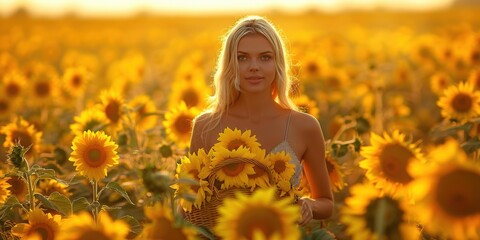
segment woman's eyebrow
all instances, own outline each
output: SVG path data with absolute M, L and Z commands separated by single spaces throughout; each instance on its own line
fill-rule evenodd
M 261 54 L 270 54 L 268 53 L 273 54 L 273 52 L 271 51 L 265 51 L 260 53 Z M 249 53 L 241 51 L 237 51 L 237 53 L 242 54 L 247 54 L 248 56 Z

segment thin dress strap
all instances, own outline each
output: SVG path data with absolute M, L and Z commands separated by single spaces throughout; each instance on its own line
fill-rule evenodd
M 292 111 L 291 110 L 288 116 L 286 127 L 285 132 L 284 136 L 285 135 L 284 141 L 285 139 L 285 141 L 287 140 L 288 132 L 289 124 Z

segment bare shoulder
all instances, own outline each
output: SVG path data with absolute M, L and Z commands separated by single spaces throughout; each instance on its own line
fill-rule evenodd
M 205 126 L 208 122 L 212 115 L 210 112 L 203 112 L 194 119 L 194 126 L 201 127 Z
M 293 111 L 292 114 L 292 121 L 295 126 L 299 131 L 303 133 L 310 134 L 313 132 L 321 132 L 321 128 L 319 123 L 317 119 L 313 116 L 307 113 L 302 112 L 298 111 Z

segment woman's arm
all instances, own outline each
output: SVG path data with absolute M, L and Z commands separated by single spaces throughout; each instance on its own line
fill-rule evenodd
M 300 222 L 300 224 L 306 224 L 312 219 L 326 219 L 332 216 L 334 203 L 333 196 L 330 186 L 328 171 L 326 166 L 325 153 L 325 140 L 319 123 L 312 115 L 303 114 L 297 126 L 301 126 L 301 133 L 304 139 L 305 139 L 306 149 L 303 156 L 304 166 L 304 173 L 310 187 L 311 194 L 311 198 L 305 198 L 300 200 L 299 203 L 302 208 L 302 214 L 303 218 Z

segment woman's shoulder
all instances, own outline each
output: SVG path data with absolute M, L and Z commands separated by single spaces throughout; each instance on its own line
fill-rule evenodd
M 292 119 L 292 124 L 294 124 L 296 128 L 300 130 L 308 132 L 306 133 L 320 129 L 320 125 L 318 119 L 313 116 L 313 115 L 303 112 L 296 110 L 292 110 L 291 121 Z
M 194 124 L 197 126 L 203 126 L 208 123 L 211 119 L 213 115 L 212 112 L 206 111 L 208 112 L 203 112 L 196 116 L 194 120 Z

